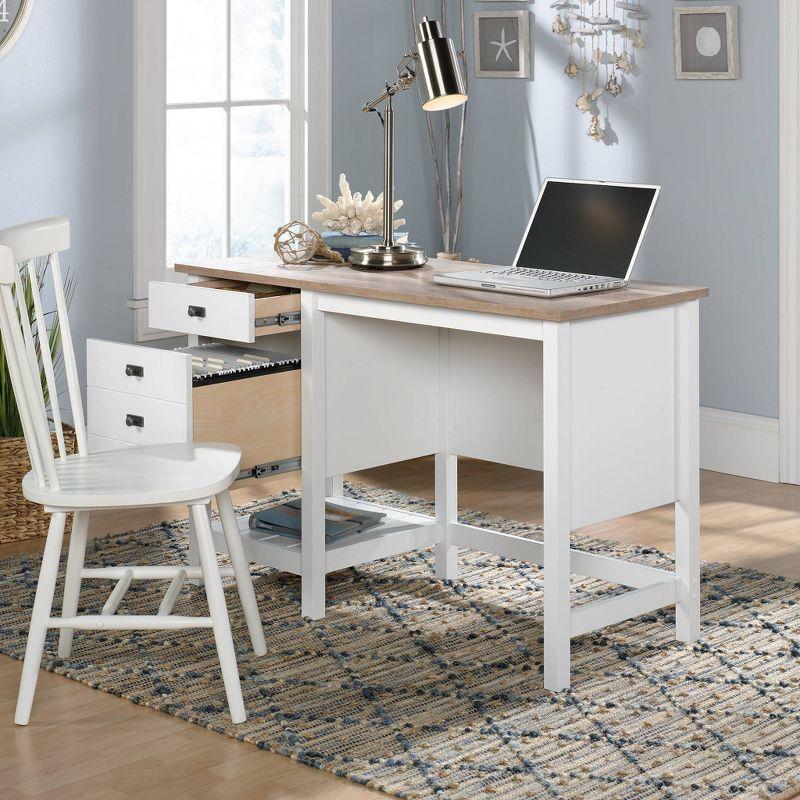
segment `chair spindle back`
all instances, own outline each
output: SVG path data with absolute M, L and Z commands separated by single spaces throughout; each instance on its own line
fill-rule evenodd
M 55 364 L 51 350 L 51 341 L 57 326 L 60 350 L 79 453 L 85 455 L 88 451 L 81 393 L 68 318 L 67 304 L 58 253 L 69 248 L 69 224 L 65 217 L 56 217 L 0 230 L 0 331 L 32 468 L 39 484 L 55 489 L 59 488 L 51 439 L 48 408 L 58 445 L 59 458 L 67 456 L 60 408 Z M 40 284 L 50 275 L 56 306 L 49 328 L 43 309 Z M 36 259 L 43 259 L 44 267 L 40 273 L 36 268 Z

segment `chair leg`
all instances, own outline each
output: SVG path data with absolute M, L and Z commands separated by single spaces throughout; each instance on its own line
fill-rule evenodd
M 72 530 L 70 540 L 64 588 L 62 608 L 62 617 L 74 617 L 77 612 L 81 583 L 81 573 L 84 563 L 89 515 L 89 511 L 78 511 L 73 514 Z M 71 653 L 73 638 L 73 629 L 67 628 L 62 628 L 59 635 L 58 656 L 65 659 L 69 657 Z
M 35 597 L 27 642 L 15 715 L 15 723 L 19 725 L 27 725 L 29 720 L 44 648 L 57 577 L 66 518 L 66 512 L 55 512 L 51 516 Z
M 255 655 L 266 655 L 267 649 L 256 596 L 253 587 L 249 564 L 245 554 L 239 529 L 229 491 L 220 492 L 216 497 L 221 522 L 236 580 L 240 600 L 244 613 Z
M 245 722 L 246 716 L 233 641 L 215 549 L 213 543 L 207 509 L 203 503 L 189 506 L 196 535 L 200 561 L 204 578 L 207 600 L 219 659 L 231 717 L 234 723 Z
M 188 523 L 188 543 L 187 562 L 188 566 L 193 567 L 200 566 L 199 551 L 198 552 L 197 540 L 194 523 L 190 512 Z M 192 585 L 200 587 L 203 586 L 203 580 L 201 579 L 189 579 L 187 582 Z

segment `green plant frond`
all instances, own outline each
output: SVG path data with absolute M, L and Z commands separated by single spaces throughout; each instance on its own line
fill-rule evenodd
M 44 312 L 43 331 L 38 330 L 28 270 L 33 269 L 40 292 L 43 287 L 49 264 L 48 259 L 43 258 L 22 269 L 22 298 L 17 297 L 16 287 L 13 290 L 18 312 L 26 314 L 32 326 L 34 347 L 38 362 L 42 392 L 46 408 L 50 407 L 51 402 L 42 360 L 42 348 L 44 340 L 51 357 L 57 386 L 63 371 L 63 360 L 61 348 L 61 329 L 58 314 L 55 310 Z M 0 437 L 18 437 L 24 435 L 18 409 L 14 395 L 3 343 L 0 340 Z M 76 290 L 76 280 L 73 272 L 67 268 L 64 278 L 64 292 L 68 309 L 70 307 Z M 57 403 L 58 399 L 54 397 L 53 402 Z

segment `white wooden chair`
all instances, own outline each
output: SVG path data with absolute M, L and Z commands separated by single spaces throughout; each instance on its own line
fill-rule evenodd
M 129 448 L 89 455 L 79 382 L 69 326 L 58 253 L 69 248 L 69 224 L 67 218 L 53 218 L 0 230 L 0 329 L 32 467 L 21 483 L 27 499 L 42 505 L 51 516 L 35 598 L 14 722 L 28 724 L 48 628 L 60 628 L 59 657 L 66 658 L 70 654 L 74 629 L 113 630 L 212 628 L 232 720 L 237 724 L 246 718 L 230 625 L 220 576 L 234 574 L 255 654 L 264 655 L 266 646 L 250 574 L 228 489 L 238 474 L 241 455 L 239 448 L 225 444 L 176 444 Z M 190 509 L 201 567 L 123 566 L 94 569 L 83 567 L 90 510 L 153 506 L 184 502 Z M 48 341 L 33 258 L 48 257 L 61 336 L 64 369 L 79 453 L 66 455 L 52 360 L 47 346 L 36 348 L 34 333 L 44 342 Z M 132 579 L 171 580 L 156 615 L 114 615 Z M 81 580 L 88 577 L 118 580 L 100 615 L 76 616 Z M 204 580 L 210 617 L 177 616 L 170 613 L 185 580 Z M 209 523 L 210 498 L 216 497 L 233 569 L 219 569 Z M 66 518 L 68 513 L 73 515 L 61 618 L 51 614 Z M 44 370 L 60 458 L 54 457 L 39 366 Z M 23 281 L 28 281 L 35 309 L 35 329 L 23 304 Z

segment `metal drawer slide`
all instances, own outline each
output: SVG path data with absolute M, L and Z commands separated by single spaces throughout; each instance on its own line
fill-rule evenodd
M 255 318 L 254 323 L 256 328 L 260 328 L 274 326 L 280 327 L 299 324 L 301 320 L 301 315 L 298 310 L 297 312 L 283 313 L 274 316 L 260 317 Z
M 292 471 L 296 471 L 301 469 L 301 460 L 299 456 L 294 458 L 260 464 L 248 469 L 242 470 L 238 475 L 237 480 L 242 480 L 252 478 L 262 478 L 268 475 Z

